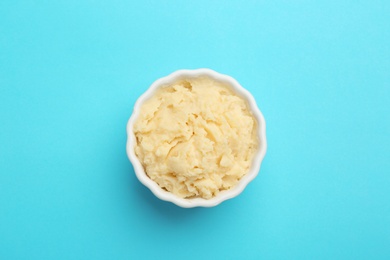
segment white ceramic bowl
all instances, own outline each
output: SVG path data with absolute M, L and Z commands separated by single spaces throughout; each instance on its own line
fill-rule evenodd
M 136 175 L 140 182 L 150 189 L 157 197 L 163 200 L 171 202 L 183 208 L 202 207 L 212 207 L 217 205 L 224 201 L 235 197 L 241 193 L 247 185 L 250 182 L 256 177 L 260 169 L 260 166 L 266 151 L 267 146 L 266 139 L 266 130 L 264 117 L 258 108 L 255 100 L 251 94 L 239 84 L 236 80 L 229 76 L 221 74 L 209 69 L 198 69 L 194 70 L 179 70 L 165 77 L 159 79 L 152 84 L 149 88 L 136 102 L 131 116 L 127 125 L 127 154 L 134 167 Z M 136 143 L 136 139 L 133 130 L 134 123 L 140 112 L 140 108 L 143 102 L 150 98 L 158 88 L 184 78 L 191 78 L 201 76 L 206 76 L 214 79 L 218 81 L 226 83 L 232 87 L 236 94 L 244 98 L 248 103 L 255 119 L 257 120 L 258 128 L 259 147 L 253 159 L 252 166 L 245 176 L 240 180 L 236 186 L 228 190 L 220 192 L 217 196 L 210 199 L 197 198 L 189 199 L 184 199 L 164 190 L 155 182 L 147 176 L 142 165 L 136 155 L 134 150 Z

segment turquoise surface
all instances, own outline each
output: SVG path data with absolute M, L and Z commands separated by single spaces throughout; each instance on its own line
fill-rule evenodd
M 390 259 L 390 1 L 165 1 L 83 0 L 35 1 L 1 0 L 0 5 L 0 259 Z M 160 201 L 136 179 L 125 152 L 126 133 L 125 127 L 135 101 L 153 81 L 178 69 L 192 69 L 206 67 L 234 77 L 253 94 L 267 121 L 268 150 L 259 175 L 240 196 L 213 208 L 182 209 L 170 203 Z

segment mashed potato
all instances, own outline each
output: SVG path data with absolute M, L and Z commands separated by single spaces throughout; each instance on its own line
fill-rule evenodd
M 191 198 L 198 197 L 209 199 L 217 195 L 220 191 L 232 188 L 248 171 L 251 165 L 254 154 L 258 146 L 258 141 L 256 133 L 257 126 L 245 100 L 238 96 L 227 86 L 210 78 L 189 78 L 161 88 L 148 100 L 141 106 L 141 110 L 133 128 L 137 141 L 135 152 L 148 176 L 162 188 L 182 198 Z

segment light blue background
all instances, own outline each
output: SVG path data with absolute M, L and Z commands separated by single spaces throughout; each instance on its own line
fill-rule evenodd
M 175 1 L 97 1 L 89 0 L 31 1 L 1 0 L 0 9 L 0 259 L 344 259 L 390 259 L 390 1 Z M 215 208 L 182 209 L 157 199 L 137 181 L 125 152 L 126 133 L 125 127 L 135 101 L 153 81 L 178 69 L 191 69 L 207 67 L 234 77 L 254 95 L 266 119 L 269 148 L 259 175 L 240 196 Z

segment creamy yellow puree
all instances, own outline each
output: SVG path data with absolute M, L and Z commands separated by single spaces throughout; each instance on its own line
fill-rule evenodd
M 140 113 L 134 125 L 134 131 L 137 141 L 135 152 L 143 166 L 148 176 L 162 188 L 182 198 L 191 198 L 198 197 L 209 199 L 217 195 L 220 191 L 232 188 L 248 171 L 251 165 L 253 157 L 258 145 L 256 130 L 257 126 L 245 100 L 235 94 L 229 86 L 209 78 L 189 78 L 158 89 L 153 96 L 142 105 Z

